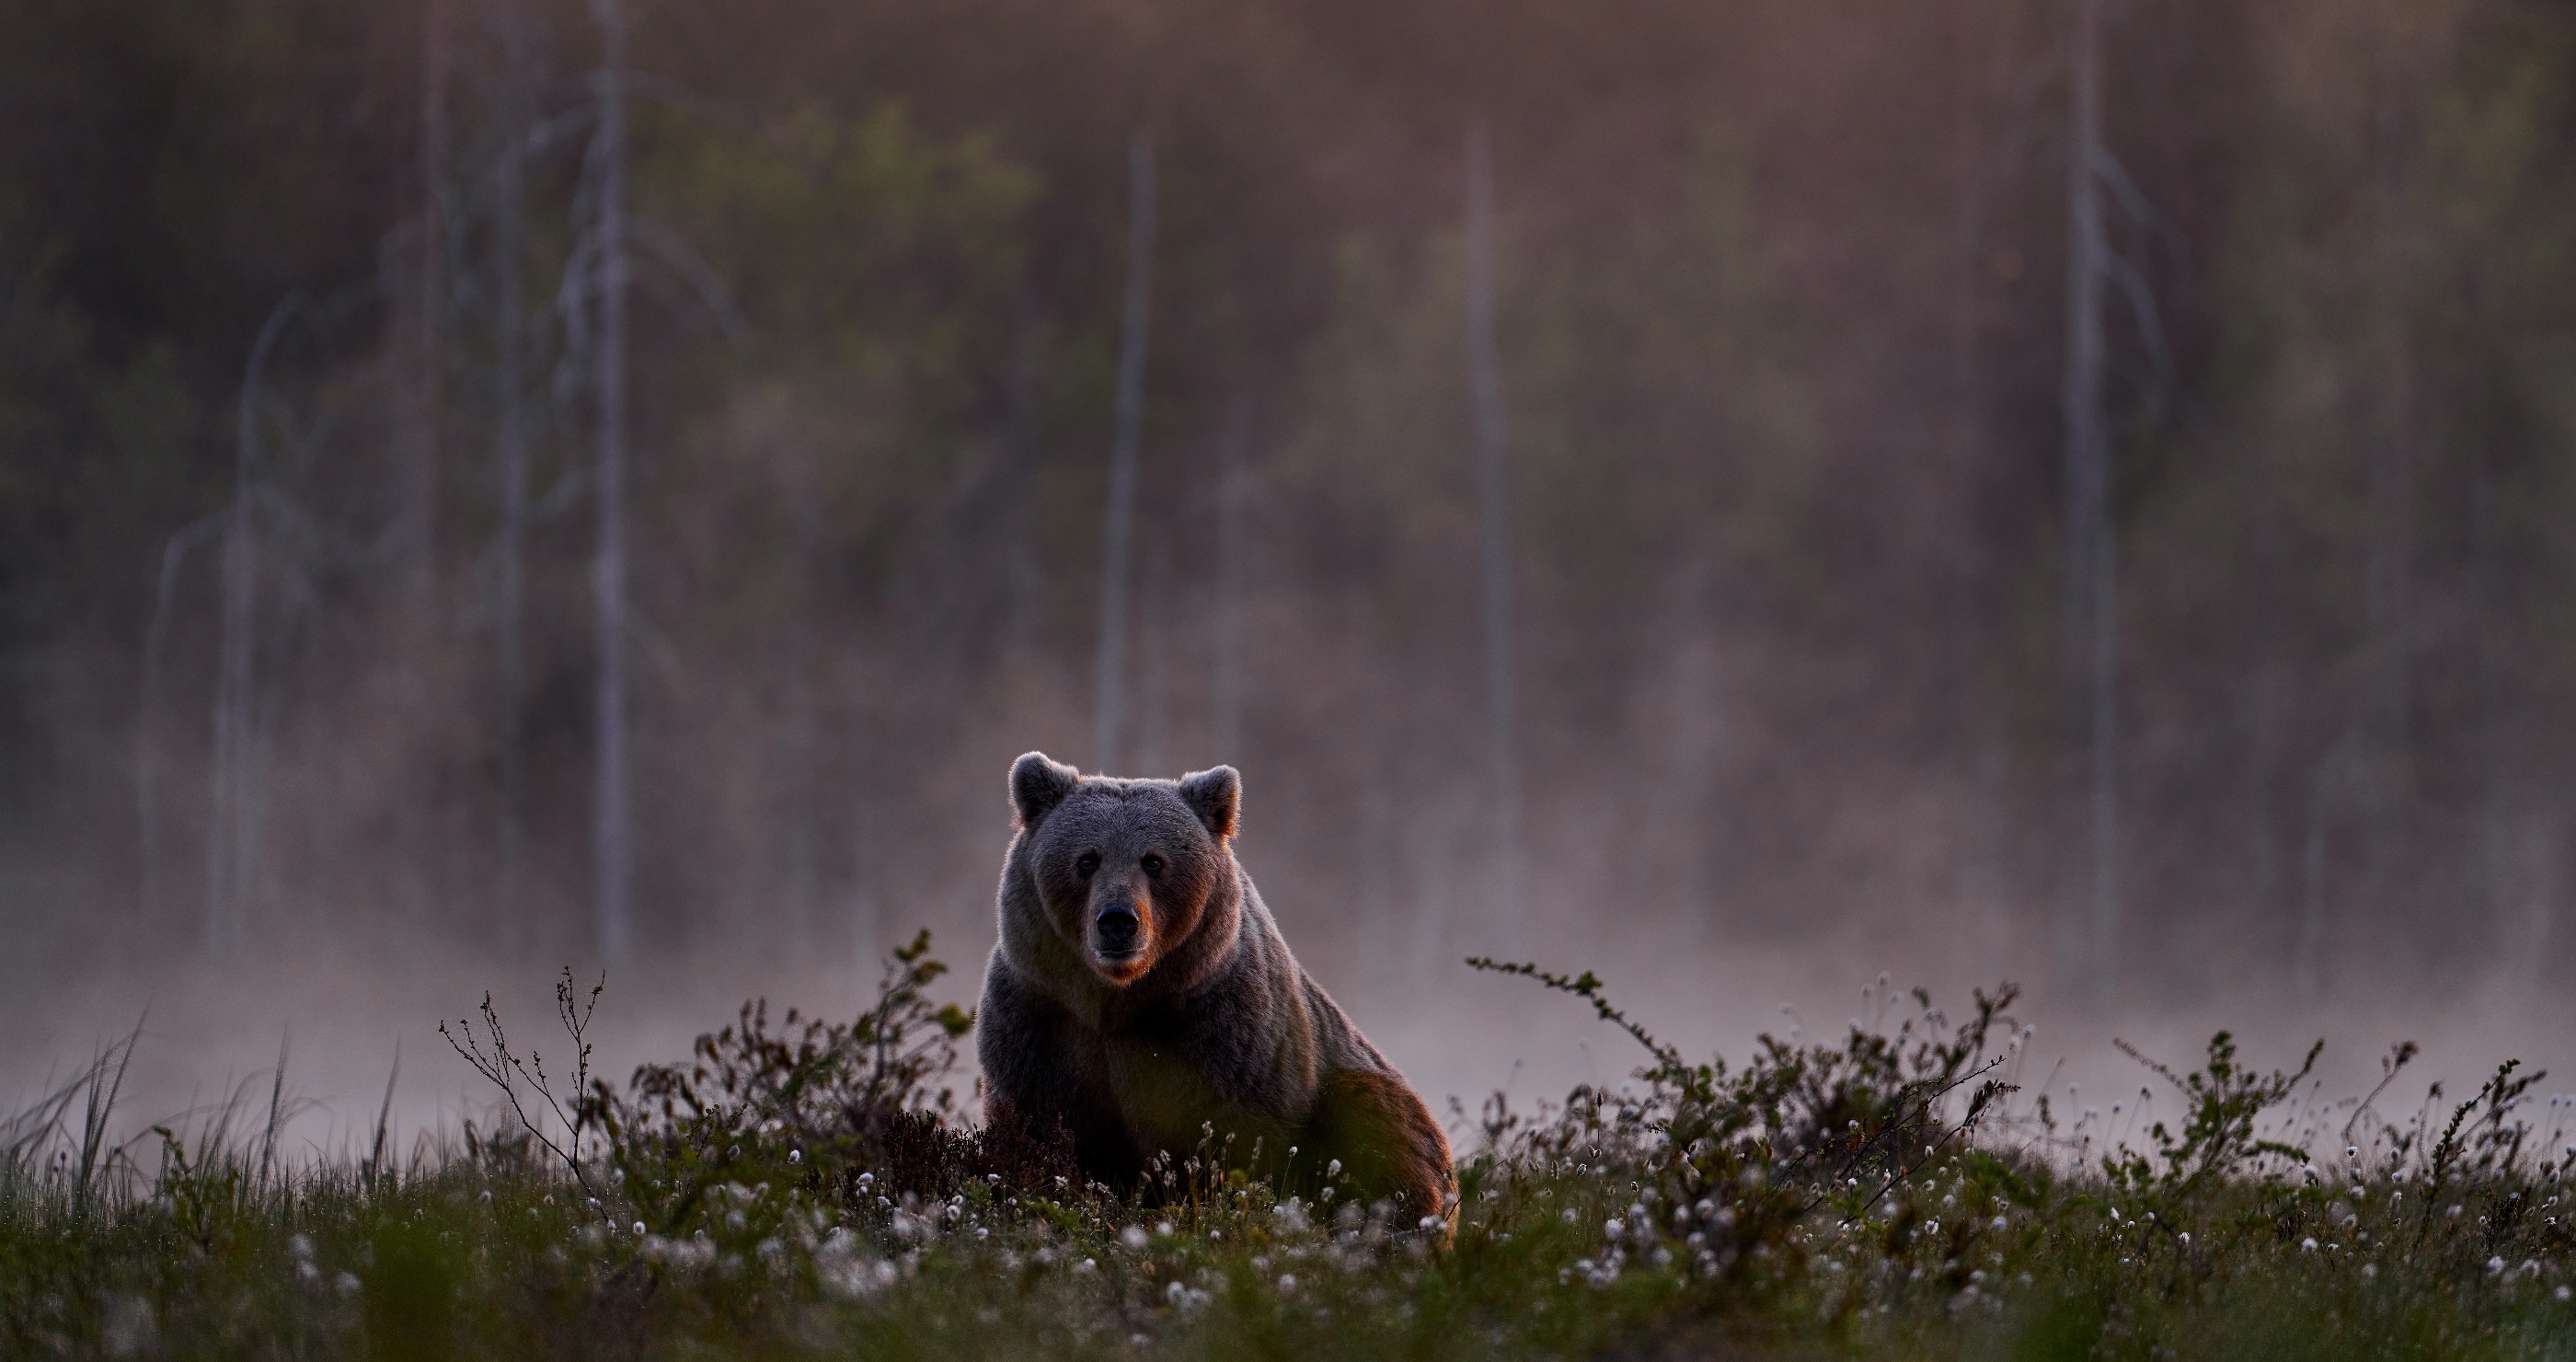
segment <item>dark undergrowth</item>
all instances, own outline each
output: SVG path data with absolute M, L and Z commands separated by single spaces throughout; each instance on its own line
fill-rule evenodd
M 1462 1122 L 1461 1215 L 1447 1240 L 1345 1198 L 1285 1199 L 1231 1171 L 1220 1131 L 1126 1193 L 1083 1182 L 1059 1139 L 967 1127 L 944 1086 L 972 1018 L 927 996 L 941 970 L 924 936 L 894 956 L 875 1007 L 843 1023 L 750 1007 L 680 1064 L 644 1067 L 619 1086 L 591 1072 L 587 1031 L 597 993 L 563 979 L 557 1002 L 571 1067 L 552 1069 L 512 1040 L 492 1008 L 445 1031 L 495 1091 L 494 1117 L 395 1158 L 380 1135 L 362 1155 L 299 1163 L 279 1149 L 285 1086 L 119 1144 L 114 1108 L 131 1036 L 0 1133 L 0 1356 L 18 1357 L 604 1357 L 1365 1356 L 2576 1357 L 2564 1103 L 2509 1063 L 2476 1092 L 2380 1114 L 2413 1048 L 2392 1051 L 2377 1091 L 2328 1103 L 2307 1073 L 2249 1068 L 2223 1033 L 2191 1069 L 2146 1057 L 2137 1098 L 2069 1114 L 2021 1073 L 2030 1040 L 2007 987 L 1952 1019 L 1921 993 L 1869 992 L 1872 1014 L 1835 1046 L 1764 1039 L 1742 1068 L 1690 1061 L 1607 1001 L 1598 980 L 1473 960 L 1578 998 L 1643 1044 L 1648 1061 L 1629 1082 L 1520 1112 L 1497 1097 Z

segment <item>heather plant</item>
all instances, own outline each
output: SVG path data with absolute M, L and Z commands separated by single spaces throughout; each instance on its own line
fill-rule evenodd
M 2566 1184 L 2570 1104 L 2510 1063 L 2462 1102 L 2432 1090 L 2411 1120 L 2386 1120 L 2377 1106 L 2415 1051 L 2392 1050 L 2378 1088 L 2354 1102 L 2324 1101 L 2312 1068 L 2262 1070 L 2221 1034 L 2192 1070 L 2136 1055 L 2182 1111 L 2063 1109 L 2022 1076 L 2033 1034 L 2002 987 L 1952 1020 L 1924 992 L 1869 991 L 1873 1014 L 1833 1042 L 1762 1036 L 1742 1063 L 1689 1059 L 1611 1001 L 1597 976 L 1478 961 L 1579 1001 L 1641 1043 L 1645 1059 L 1630 1078 L 1518 1110 L 1498 1094 L 1460 1123 L 1462 1205 L 1453 1237 L 1357 1201 L 1335 1175 L 1307 1199 L 1247 1178 L 1221 1130 L 1158 1160 L 1140 1188 L 1084 1182 L 1060 1143 L 963 1121 L 952 1065 L 971 1016 L 933 997 L 942 969 L 922 936 L 894 954 L 874 1004 L 846 1021 L 774 1013 L 757 1001 L 674 1064 L 646 1064 L 619 1085 L 590 1072 L 591 989 L 562 980 L 557 1002 L 571 1065 L 552 1068 L 485 1012 L 449 1038 L 493 1087 L 493 1116 L 396 1151 L 382 1134 L 350 1154 L 290 1153 L 276 1134 L 296 1103 L 281 1070 L 141 1142 L 117 1143 L 115 1100 L 131 1037 L 0 1130 L 0 1354 L 16 1356 L 1562 1356 L 1605 1352 L 2029 1357 L 2560 1356 L 2576 1345 Z

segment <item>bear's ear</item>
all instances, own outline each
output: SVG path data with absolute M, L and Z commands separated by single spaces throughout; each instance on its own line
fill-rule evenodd
M 1032 751 L 1022 755 L 1013 764 L 1010 780 L 1013 801 L 1020 825 L 1024 828 L 1034 827 L 1073 790 L 1080 777 L 1075 768 L 1053 761 L 1041 752 Z
M 1215 838 L 1222 840 L 1234 834 L 1239 823 L 1240 781 L 1237 771 L 1230 766 L 1221 765 L 1211 769 L 1187 775 L 1179 783 L 1179 794 Z

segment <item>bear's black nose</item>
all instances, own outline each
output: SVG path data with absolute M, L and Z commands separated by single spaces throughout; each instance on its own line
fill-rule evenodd
M 1095 929 L 1100 947 L 1104 954 L 1124 953 L 1132 948 L 1141 925 L 1140 917 L 1133 906 L 1127 903 L 1114 903 L 1101 908 L 1095 920 Z

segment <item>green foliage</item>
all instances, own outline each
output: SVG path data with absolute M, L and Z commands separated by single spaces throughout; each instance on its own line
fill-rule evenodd
M 2117 1046 L 2180 1090 L 2191 1105 L 2190 1116 L 2177 1136 L 2158 1120 L 2145 1133 L 2154 1146 L 2152 1154 L 2126 1150 L 2105 1156 L 2105 1173 L 2125 1188 L 2152 1188 L 2166 1198 L 2188 1195 L 2215 1179 L 2237 1176 L 2249 1163 L 2269 1155 L 2302 1164 L 2307 1154 L 2294 1145 L 2256 1137 L 2257 1117 L 2287 1101 L 2312 1071 L 2325 1043 L 2315 1042 L 2296 1072 L 2262 1074 L 2239 1063 L 2232 1034 L 2221 1030 L 2211 1039 L 2203 1069 L 2179 1076 L 2167 1065 L 2147 1058 L 2123 1041 Z
M 745 1004 L 735 1024 L 697 1039 L 691 1064 L 640 1066 L 622 1093 L 599 1080 L 579 1102 L 576 1123 L 585 1134 L 595 1133 L 616 1182 L 654 1230 L 682 1234 L 708 1219 L 743 1214 L 726 1206 L 719 1189 L 769 1178 L 822 1193 L 848 1195 L 852 1176 L 936 1136 L 955 1108 L 951 1091 L 932 1087 L 954 1067 L 957 1040 L 972 1029 L 972 1013 L 930 1000 L 924 989 L 948 969 L 931 955 L 927 930 L 892 953 L 876 1006 L 847 1024 L 805 1018 L 792 1009 L 773 1031 L 766 1001 Z
M 688 1064 L 642 1067 L 622 1092 L 595 1082 L 553 1132 L 572 1164 L 529 1158 L 532 1137 L 484 1137 L 365 1176 L 326 1160 L 262 1176 L 264 1137 L 218 1111 L 186 1138 L 165 1129 L 155 1170 L 105 1159 L 76 1197 L 70 1159 L 17 1159 L 0 1169 L 0 1355 L 17 1356 L 1169 1356 L 1453 1357 L 1590 1355 L 2430 1358 L 2562 1354 L 2576 1343 L 2566 1168 L 2536 1155 L 2524 1105 L 2535 1078 L 2508 1064 L 2436 1132 L 2366 1131 L 2323 1186 L 2278 1175 L 2311 1150 L 2261 1134 L 2309 1073 L 2248 1068 L 2224 1035 L 2188 1075 L 2151 1065 L 2192 1102 L 2178 1132 L 2150 1126 L 2141 1155 L 2085 1162 L 2080 1141 L 1991 1075 L 2023 1048 L 2003 988 L 1954 1024 L 1916 990 L 1897 1026 L 1862 1025 L 1835 1046 L 1762 1041 L 1742 1068 L 1689 1061 L 1609 1000 L 1598 977 L 1478 961 L 1580 999 L 1649 1051 L 1633 1080 L 1518 1114 L 1496 1098 L 1463 1165 L 1459 1226 L 1447 1243 L 1331 1194 L 1289 1199 L 1229 1168 L 1216 1131 L 1124 1198 L 962 1128 L 938 1086 L 971 1019 L 927 995 L 943 970 L 919 936 L 891 959 L 876 1005 L 850 1022 L 772 1021 L 761 1004 L 698 1043 Z M 458 1048 L 519 1088 L 526 1113 L 540 1066 L 486 1024 Z M 566 978 L 558 1017 L 583 1050 L 589 1010 Z M 64 1093 L 104 1094 L 114 1078 L 102 1063 Z

